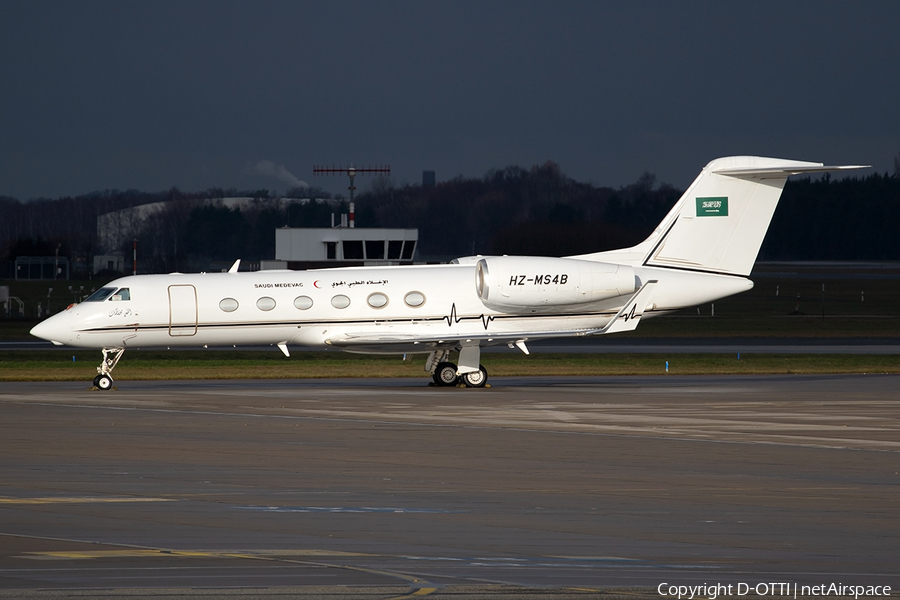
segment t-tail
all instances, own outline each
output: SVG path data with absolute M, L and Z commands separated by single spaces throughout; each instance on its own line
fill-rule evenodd
M 632 248 L 577 257 L 619 263 L 748 277 L 754 264 L 788 176 L 793 175 L 857 169 L 865 166 L 825 166 L 819 163 L 750 156 L 717 158 L 708 164 L 659 225 L 644 242 Z

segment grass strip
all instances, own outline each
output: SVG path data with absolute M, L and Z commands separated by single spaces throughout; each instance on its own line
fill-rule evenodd
M 740 360 L 732 354 L 541 354 L 526 356 L 515 354 L 492 354 L 483 356 L 483 362 L 491 376 L 665 375 L 668 360 L 668 375 L 752 374 L 900 373 L 900 355 L 821 355 L 742 353 Z M 372 356 L 344 354 L 333 352 L 300 352 L 287 359 L 277 352 L 239 351 L 149 351 L 136 350 L 128 352 L 114 372 L 117 380 L 286 379 L 364 377 L 425 377 L 423 356 L 416 355 L 406 362 L 395 356 Z M 0 351 L 0 381 L 64 381 L 93 379 L 100 361 L 100 353 L 93 351 Z

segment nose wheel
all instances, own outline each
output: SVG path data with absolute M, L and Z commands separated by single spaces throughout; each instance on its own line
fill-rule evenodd
M 113 384 L 113 380 L 111 376 L 107 374 L 102 375 L 98 375 L 93 379 L 93 384 L 97 389 L 105 391 L 111 389 Z
M 111 389 L 114 381 L 110 375 L 124 353 L 125 348 L 102 348 L 103 358 L 101 364 L 97 369 L 98 375 L 94 378 L 93 383 L 94 387 L 102 391 L 107 391 Z

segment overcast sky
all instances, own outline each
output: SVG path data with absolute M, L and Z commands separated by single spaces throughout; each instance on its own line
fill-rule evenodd
M 299 181 L 345 193 L 346 178 L 312 176 L 313 164 L 391 165 L 395 183 L 419 183 L 423 169 L 436 171 L 438 182 L 457 176 L 482 176 L 490 168 L 556 161 L 569 176 L 599 185 L 626 186 L 648 170 L 661 181 L 685 187 L 709 160 L 724 155 L 753 154 L 814 161 L 873 165 L 880 171 L 893 171 L 893 159 L 900 150 L 900 1 L 609 2 L 432 2 L 166 1 L 62 2 L 7 0 L 0 7 L 0 194 L 22 198 L 67 196 L 110 188 L 160 191 L 174 186 L 191 191 L 215 187 L 286 189 Z

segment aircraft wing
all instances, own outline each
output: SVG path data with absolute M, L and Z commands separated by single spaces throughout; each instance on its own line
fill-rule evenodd
M 590 335 L 590 329 L 562 330 L 507 332 L 500 334 L 466 335 L 449 335 L 437 337 L 409 336 L 376 336 L 347 334 L 343 336 L 327 339 L 326 344 L 336 348 L 352 352 L 386 352 L 390 353 L 403 352 L 430 352 L 436 349 L 451 349 L 469 345 L 487 346 L 504 345 L 514 345 L 533 340 L 571 336 Z
M 659 280 L 651 280 L 642 285 L 623 306 L 617 314 L 605 327 L 587 332 L 582 335 L 599 335 L 635 330 L 648 306 L 652 306 L 651 297 Z
M 522 347 L 526 341 L 563 337 L 578 337 L 593 336 L 635 330 L 647 307 L 651 306 L 650 298 L 657 281 L 653 280 L 646 283 L 634 293 L 613 318 L 603 328 L 559 329 L 539 331 L 533 330 L 512 332 L 459 335 L 450 334 L 432 337 L 408 335 L 360 335 L 348 334 L 328 339 L 325 343 L 333 347 L 352 352 L 429 352 L 435 349 L 450 349 L 470 345 L 486 346 L 505 345 Z

